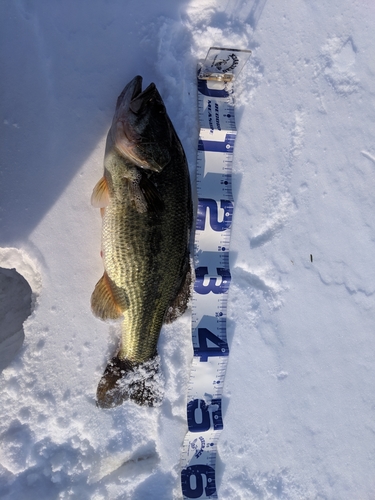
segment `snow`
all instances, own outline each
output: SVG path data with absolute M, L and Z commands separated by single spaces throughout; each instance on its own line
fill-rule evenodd
M 0 399 L 0 498 L 5 499 L 180 499 L 179 452 L 186 431 L 185 400 L 191 356 L 189 313 L 163 329 L 159 345 L 166 394 L 160 408 L 141 408 L 131 403 L 107 411 L 95 407 L 95 389 L 105 366 L 117 345 L 117 325 L 100 322 L 90 312 L 90 295 L 103 270 L 100 255 L 100 215 L 90 205 L 91 191 L 101 175 L 105 138 L 112 119 L 116 98 L 126 83 L 137 74 L 156 83 L 183 144 L 194 179 L 198 127 L 196 104 L 195 64 L 212 45 L 251 49 L 253 54 L 236 82 L 236 118 L 238 131 L 234 162 L 234 221 L 232 230 L 228 333 L 230 352 L 224 395 L 224 430 L 220 438 L 217 477 L 219 498 L 231 500 L 266 499 L 375 499 L 375 361 L 374 310 L 375 177 L 374 34 L 375 5 L 370 0 L 278 1 L 170 0 L 37 2 L 20 0 L 1 2 L 1 79 L 0 314 Z M 19 343 L 24 331 L 25 341 L 16 353 L 3 349 L 5 339 L 15 334 Z

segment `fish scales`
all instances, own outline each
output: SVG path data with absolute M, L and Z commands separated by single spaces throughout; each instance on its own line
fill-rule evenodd
M 98 283 L 92 297 L 93 312 L 103 319 L 122 317 L 122 335 L 120 348 L 116 356 L 109 362 L 98 387 L 97 398 L 99 407 L 112 407 L 127 399 L 132 399 L 138 403 L 152 405 L 158 402 L 150 387 L 150 380 L 154 374 L 152 367 L 150 375 L 133 382 L 139 366 L 155 357 L 157 343 L 162 325 L 184 311 L 189 295 L 190 264 L 188 247 L 192 218 L 192 206 L 189 173 L 183 148 L 167 115 L 163 110 L 161 98 L 155 87 L 146 89 L 144 100 L 149 103 L 152 127 L 144 127 L 142 138 L 136 146 L 138 150 L 131 149 L 134 145 L 129 139 L 129 124 L 124 124 L 126 147 L 121 146 L 122 137 L 118 131 L 119 118 L 128 119 L 120 105 L 126 100 L 126 89 L 129 85 L 133 96 L 130 100 L 130 107 L 137 99 L 137 110 L 142 93 L 136 77 L 124 90 L 119 99 L 114 120 L 107 139 L 104 176 L 94 191 L 94 205 L 101 206 L 103 211 L 102 234 L 102 255 L 105 271 L 103 278 Z M 130 382 L 121 387 L 121 379 L 129 377 Z M 155 114 L 153 107 L 156 100 L 158 105 Z M 156 155 L 160 164 L 153 163 Z M 152 146 L 157 138 L 159 145 Z
M 104 265 L 108 275 L 117 285 L 125 290 L 128 306 L 124 313 L 122 346 L 118 357 L 137 362 L 143 362 L 154 354 L 157 341 L 166 310 L 173 298 L 186 252 L 186 238 L 175 239 L 175 227 L 185 226 L 186 235 L 189 227 L 186 212 L 180 209 L 181 205 L 187 206 L 186 182 L 181 182 L 179 171 L 172 163 L 158 175 L 158 186 L 163 193 L 165 208 L 162 214 L 140 213 L 133 207 L 130 200 L 119 202 L 115 199 L 106 209 L 103 219 L 103 229 L 102 248 Z M 139 332 L 147 332 L 147 335 L 140 336 Z

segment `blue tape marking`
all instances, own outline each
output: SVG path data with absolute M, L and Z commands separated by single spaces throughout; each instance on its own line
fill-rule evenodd
M 215 430 L 223 430 L 223 425 L 221 409 L 221 399 L 212 399 L 209 405 L 203 399 L 194 399 L 187 404 L 187 418 L 189 431 L 197 433 L 208 431 L 212 426 Z
M 235 138 L 236 138 L 235 134 L 227 134 L 224 142 L 211 141 L 199 139 L 198 144 L 198 151 L 219 152 L 233 154 L 234 148 Z
M 208 498 L 216 493 L 215 475 L 215 471 L 211 466 L 198 464 L 190 466 L 182 470 L 181 475 L 181 481 L 183 494 L 188 498 L 194 499 L 199 498 L 205 493 Z M 193 475 L 195 479 L 195 484 L 193 488 L 190 479 Z M 205 488 L 203 485 L 203 480 L 202 476 L 205 476 L 207 485 Z
M 196 280 L 194 286 L 194 291 L 202 295 L 205 295 L 211 292 L 215 294 L 219 294 L 226 293 L 229 288 L 231 279 L 230 270 L 223 268 L 216 268 L 218 273 L 222 278 L 221 282 L 217 283 L 218 280 L 217 277 L 209 277 L 209 282 L 206 286 L 203 283 L 206 276 L 209 275 L 208 271 L 208 267 L 204 266 L 199 267 L 195 270 L 196 276 Z
M 220 338 L 206 328 L 198 328 L 198 346 L 194 346 L 194 356 L 199 356 L 201 362 L 207 362 L 209 357 L 228 356 L 229 354 L 229 347 L 226 340 Z M 207 340 L 208 341 L 215 345 L 212 347 L 207 344 Z
M 220 200 L 220 208 L 224 210 L 223 220 L 220 223 L 218 220 L 218 206 L 216 200 L 204 198 L 198 200 L 196 228 L 196 230 L 205 230 L 206 214 L 208 208 L 209 210 L 209 220 L 210 226 L 212 230 L 220 232 L 230 228 L 232 222 L 233 214 L 233 202 L 226 200 Z

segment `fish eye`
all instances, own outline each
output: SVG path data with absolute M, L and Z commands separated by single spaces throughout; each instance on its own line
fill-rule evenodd
M 165 104 L 158 99 L 153 98 L 155 97 L 151 97 L 149 100 L 149 104 L 153 105 L 154 110 L 159 113 L 161 114 L 165 114 L 166 112 Z
M 157 107 L 157 111 L 162 114 L 165 114 L 166 113 L 166 109 L 164 105 L 165 104 L 159 103 Z

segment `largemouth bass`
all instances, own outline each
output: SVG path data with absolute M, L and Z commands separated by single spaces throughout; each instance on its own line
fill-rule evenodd
M 189 172 L 183 148 L 168 116 L 161 97 L 153 82 L 142 92 L 142 77 L 136 76 L 124 89 L 118 98 L 113 121 L 107 137 L 104 162 L 104 174 L 95 187 L 92 196 L 92 204 L 102 210 L 102 245 L 101 252 L 105 270 L 91 297 L 91 305 L 94 314 L 104 320 L 122 318 L 122 331 L 120 347 L 116 355 L 110 360 L 99 383 L 97 391 L 97 405 L 104 408 L 116 406 L 129 398 L 139 404 L 153 406 L 161 402 L 162 394 L 153 379 L 158 371 L 157 344 L 162 324 L 173 320 L 185 311 L 190 294 L 191 274 L 189 251 L 189 239 L 192 221 L 192 205 Z

